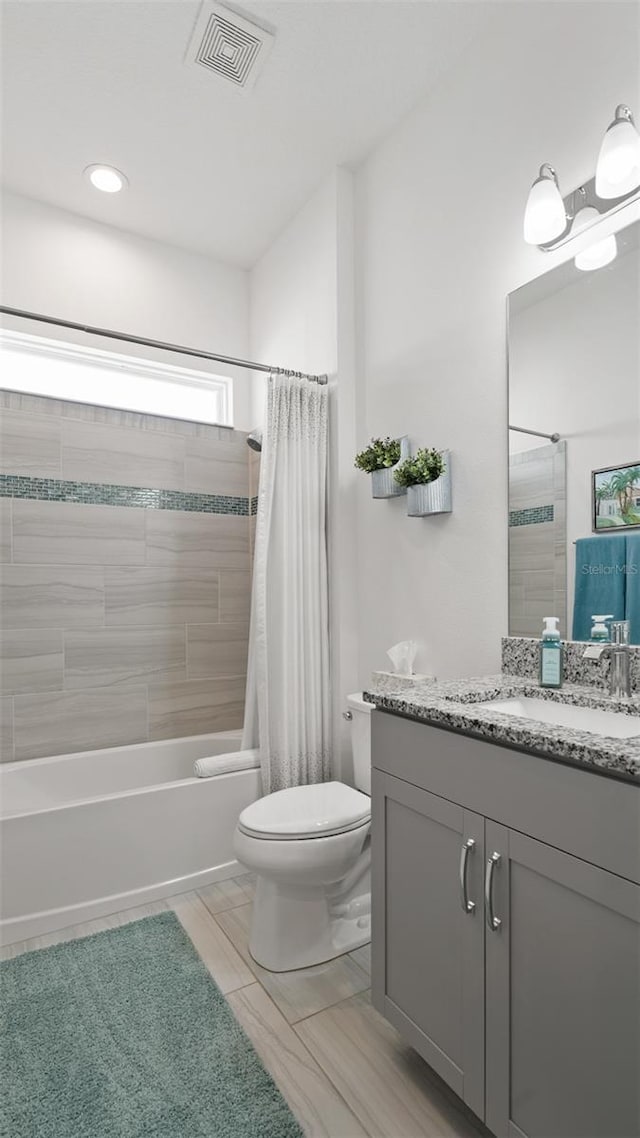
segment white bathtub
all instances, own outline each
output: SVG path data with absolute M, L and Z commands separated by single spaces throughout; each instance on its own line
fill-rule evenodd
M 233 856 L 232 839 L 239 812 L 260 795 L 259 770 L 247 769 L 203 779 L 193 777 L 193 762 L 198 758 L 240 751 L 240 732 L 221 733 L 5 764 L 0 768 L 0 815 L 2 819 L 2 874 L 0 941 L 7 944 L 233 876 L 240 869 Z

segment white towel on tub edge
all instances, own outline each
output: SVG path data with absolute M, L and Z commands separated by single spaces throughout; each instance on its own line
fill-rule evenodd
M 226 753 L 198 759 L 194 764 L 194 775 L 203 778 L 250 769 L 256 768 L 260 765 L 259 750 L 255 748 Z

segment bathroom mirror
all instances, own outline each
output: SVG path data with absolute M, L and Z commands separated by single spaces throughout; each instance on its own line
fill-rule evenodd
M 517 290 L 508 296 L 509 522 L 509 633 L 513 636 L 540 636 L 544 616 L 558 615 L 563 639 L 590 639 L 593 614 L 631 620 L 631 642 L 640 643 L 640 279 L 640 221 L 615 234 L 616 256 L 608 263 L 590 272 L 579 269 L 573 258 Z

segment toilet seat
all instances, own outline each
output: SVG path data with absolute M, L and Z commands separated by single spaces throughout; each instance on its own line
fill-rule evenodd
M 266 796 L 251 804 L 242 811 L 238 824 L 240 830 L 249 836 L 269 840 L 294 840 L 320 838 L 347 832 L 369 824 L 371 810 L 368 796 L 340 782 L 323 783 L 289 788 Z

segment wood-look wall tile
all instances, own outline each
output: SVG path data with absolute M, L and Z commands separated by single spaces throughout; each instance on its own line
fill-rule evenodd
M 259 486 L 261 454 L 251 448 L 248 448 L 249 458 L 249 497 L 257 497 Z
M 185 441 L 185 487 L 187 491 L 247 497 L 249 492 L 249 472 L 246 443 L 215 441 L 196 437 Z
M 78 751 L 143 742 L 147 740 L 147 712 L 146 687 L 140 686 L 124 688 L 96 688 L 88 690 L 30 694 L 14 696 L 14 743 L 16 759 L 27 759 Z
M 176 434 L 185 437 L 196 437 L 205 438 L 216 441 L 221 437 L 224 429 L 215 424 L 199 422 L 192 420 L 178 420 L 160 416 L 144 415 L 144 429 L 155 432 Z
M 64 402 L 58 399 L 2 389 L 0 393 L 0 408 L 27 413 L 30 417 L 34 415 L 60 417 L 63 412 Z
M 143 419 L 142 428 L 153 433 L 170 434 L 186 437 L 194 437 L 198 432 L 198 426 L 195 422 L 187 420 L 178 420 L 151 414 L 144 414 Z M 218 429 L 213 428 L 214 432 Z
M 165 626 L 199 621 L 215 623 L 219 620 L 218 583 L 218 570 L 177 565 L 173 566 L 126 567 L 105 567 L 105 598 L 106 622 L 107 626 L 128 625 Z
M 0 563 L 6 563 L 12 561 L 12 502 L 10 498 L 0 498 Z
M 5 630 L 0 635 L 0 690 L 6 694 L 43 691 L 61 690 L 63 686 L 63 635 L 60 629 L 37 629 L 22 628 Z
M 231 624 L 187 625 L 187 673 L 189 678 L 236 676 L 241 676 L 246 673 L 248 650 L 248 624 Z
M 199 437 L 218 444 L 218 451 L 222 451 L 227 461 L 234 461 L 247 460 L 249 449 L 247 443 L 247 432 L 235 429 L 231 427 L 218 426 L 216 439 L 207 434 L 199 433 Z
M 143 430 L 146 417 L 144 413 L 132 411 L 124 409 L 70 401 L 65 401 L 62 406 L 62 414 L 63 418 L 86 423 L 101 424 L 110 427 L 118 427 Z
M 64 638 L 65 652 L 65 688 L 70 689 L 128 685 L 134 683 L 177 681 L 186 679 L 185 660 L 185 631 L 183 625 L 165 628 L 126 627 L 67 631 Z
M 0 416 L 0 472 L 35 477 L 60 477 L 61 464 L 60 421 L 54 417 L 36 417 L 27 413 L 4 410 Z
M 62 407 L 63 418 L 87 422 L 99 423 L 109 426 L 122 427 L 184 437 L 188 436 L 205 435 L 215 439 L 219 439 L 219 429 L 216 425 L 203 424 L 188 420 L 179 420 L 164 416 L 126 410 L 118 408 L 71 402 L 63 402 Z
M 101 424 L 62 420 L 62 474 L 64 479 L 179 490 L 184 489 L 184 439 L 165 435 L 159 436 L 146 431 Z
M 227 623 L 248 623 L 250 617 L 251 595 L 251 575 L 249 570 L 239 570 L 234 572 L 228 571 L 221 571 L 219 575 L 220 587 L 219 610 L 219 621 Z M 202 622 L 207 622 L 204 616 L 200 618 Z
M 26 565 L 13 564 L 0 567 L 0 625 L 6 628 L 61 628 L 102 626 L 104 622 L 104 598 L 103 569 L 97 566 Z
M 247 517 L 237 516 L 179 512 L 164 510 L 148 510 L 146 520 L 146 559 L 148 565 L 166 565 L 181 564 L 223 569 L 247 569 L 249 555 Z
M 14 756 L 13 741 L 13 700 L 9 697 L 0 699 L 0 762 L 6 762 L 13 761 Z
M 44 501 L 13 499 L 13 562 L 45 565 L 62 564 L 143 564 L 145 556 L 144 525 L 144 510 L 136 508 Z
M 197 680 L 173 683 L 151 683 L 148 689 L 149 713 L 149 738 L 155 740 L 237 729 L 242 727 L 244 714 L 245 677 L 234 678 Z

